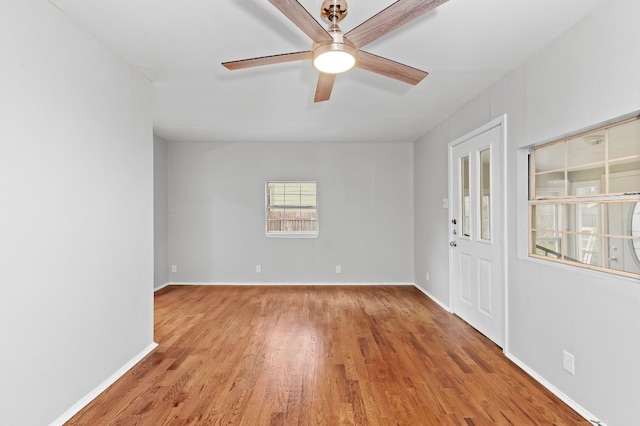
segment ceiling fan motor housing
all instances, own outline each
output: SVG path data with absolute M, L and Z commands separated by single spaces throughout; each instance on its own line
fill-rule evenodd
M 347 14 L 347 4 L 346 0 L 324 0 L 321 7 L 321 13 L 324 19 L 332 23 L 336 22 L 340 22 Z

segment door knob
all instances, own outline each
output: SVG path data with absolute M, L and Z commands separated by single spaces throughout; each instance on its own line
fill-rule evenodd
M 452 224 L 456 225 L 457 224 L 457 220 L 456 219 L 452 219 L 451 222 Z
M 452 241 L 448 244 L 452 247 L 457 247 L 457 243 L 456 241 Z

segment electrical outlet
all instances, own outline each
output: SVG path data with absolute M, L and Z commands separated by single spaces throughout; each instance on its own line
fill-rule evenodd
M 426 281 L 429 282 L 430 280 L 430 273 L 428 272 L 426 272 Z
M 256 273 L 261 273 L 261 265 L 256 265 Z
M 575 375 L 575 360 L 574 355 L 566 351 L 563 351 L 563 368 L 568 372 L 573 375 Z
M 335 270 L 337 274 L 340 274 L 341 272 L 341 265 L 336 265 Z
M 171 273 L 177 273 L 177 265 L 171 265 Z

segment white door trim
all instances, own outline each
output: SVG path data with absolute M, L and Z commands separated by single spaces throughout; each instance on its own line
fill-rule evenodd
M 454 147 L 498 126 L 501 128 L 500 134 L 501 136 L 500 147 L 502 159 L 502 174 L 501 178 L 502 182 L 502 217 L 501 240 L 501 255 L 503 267 L 503 349 L 503 353 L 509 353 L 508 346 L 508 317 L 508 299 L 508 264 L 507 260 L 508 246 L 508 226 L 507 204 L 508 198 L 507 185 L 508 167 L 506 147 L 507 145 L 507 115 L 503 114 L 497 118 L 481 126 L 448 144 L 448 156 L 449 178 L 453 169 L 453 157 L 452 152 Z M 454 268 L 451 252 L 453 248 L 449 246 L 449 300 L 450 312 L 455 312 L 454 290 L 453 286 Z M 453 194 L 453 185 L 450 178 L 448 180 L 448 195 L 450 201 L 457 194 Z M 449 231 L 448 235 L 452 236 L 453 226 L 450 220 L 452 215 L 449 213 L 448 224 Z

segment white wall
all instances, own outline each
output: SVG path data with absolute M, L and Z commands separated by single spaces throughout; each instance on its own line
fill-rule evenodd
M 509 332 L 507 349 L 510 354 L 580 406 L 610 426 L 635 424 L 640 391 L 636 381 L 640 376 L 640 284 L 637 280 L 527 259 L 527 180 L 526 151 L 522 148 L 640 110 L 640 57 L 638 53 L 640 3 L 635 0 L 613 0 L 581 22 L 479 96 L 417 142 L 415 149 L 415 260 L 416 282 L 445 305 L 449 300 L 447 212 L 441 208 L 441 201 L 446 195 L 448 143 L 504 113 L 508 115 L 507 179 L 508 193 Z M 562 350 L 567 350 L 575 355 L 576 375 L 572 376 L 562 369 Z M 425 271 L 431 272 L 431 281 L 426 283 Z
M 178 267 L 178 272 L 170 275 L 171 282 L 249 283 L 254 282 L 296 283 L 311 282 L 413 283 L 413 144 L 346 144 L 334 143 L 324 144 L 248 143 L 244 144 L 202 143 L 169 143 L 168 151 L 169 173 L 169 263 Z M 275 239 L 265 237 L 264 208 L 264 186 L 266 180 L 318 180 L 320 236 L 316 239 Z M 342 265 L 342 274 L 335 274 L 335 265 Z M 262 265 L 262 274 L 255 273 L 256 265 Z
M 152 300 L 153 242 L 151 84 L 91 37 L 78 29 L 50 3 L 40 0 L 4 0 L 0 17 L 0 182 L 0 251 L 2 282 L 0 300 L 0 423 L 13 426 L 50 424 L 153 342 Z
M 168 251 L 168 176 L 167 141 L 158 136 L 154 135 L 153 139 L 154 147 L 153 151 L 154 157 L 154 289 L 160 288 L 169 282 Z

